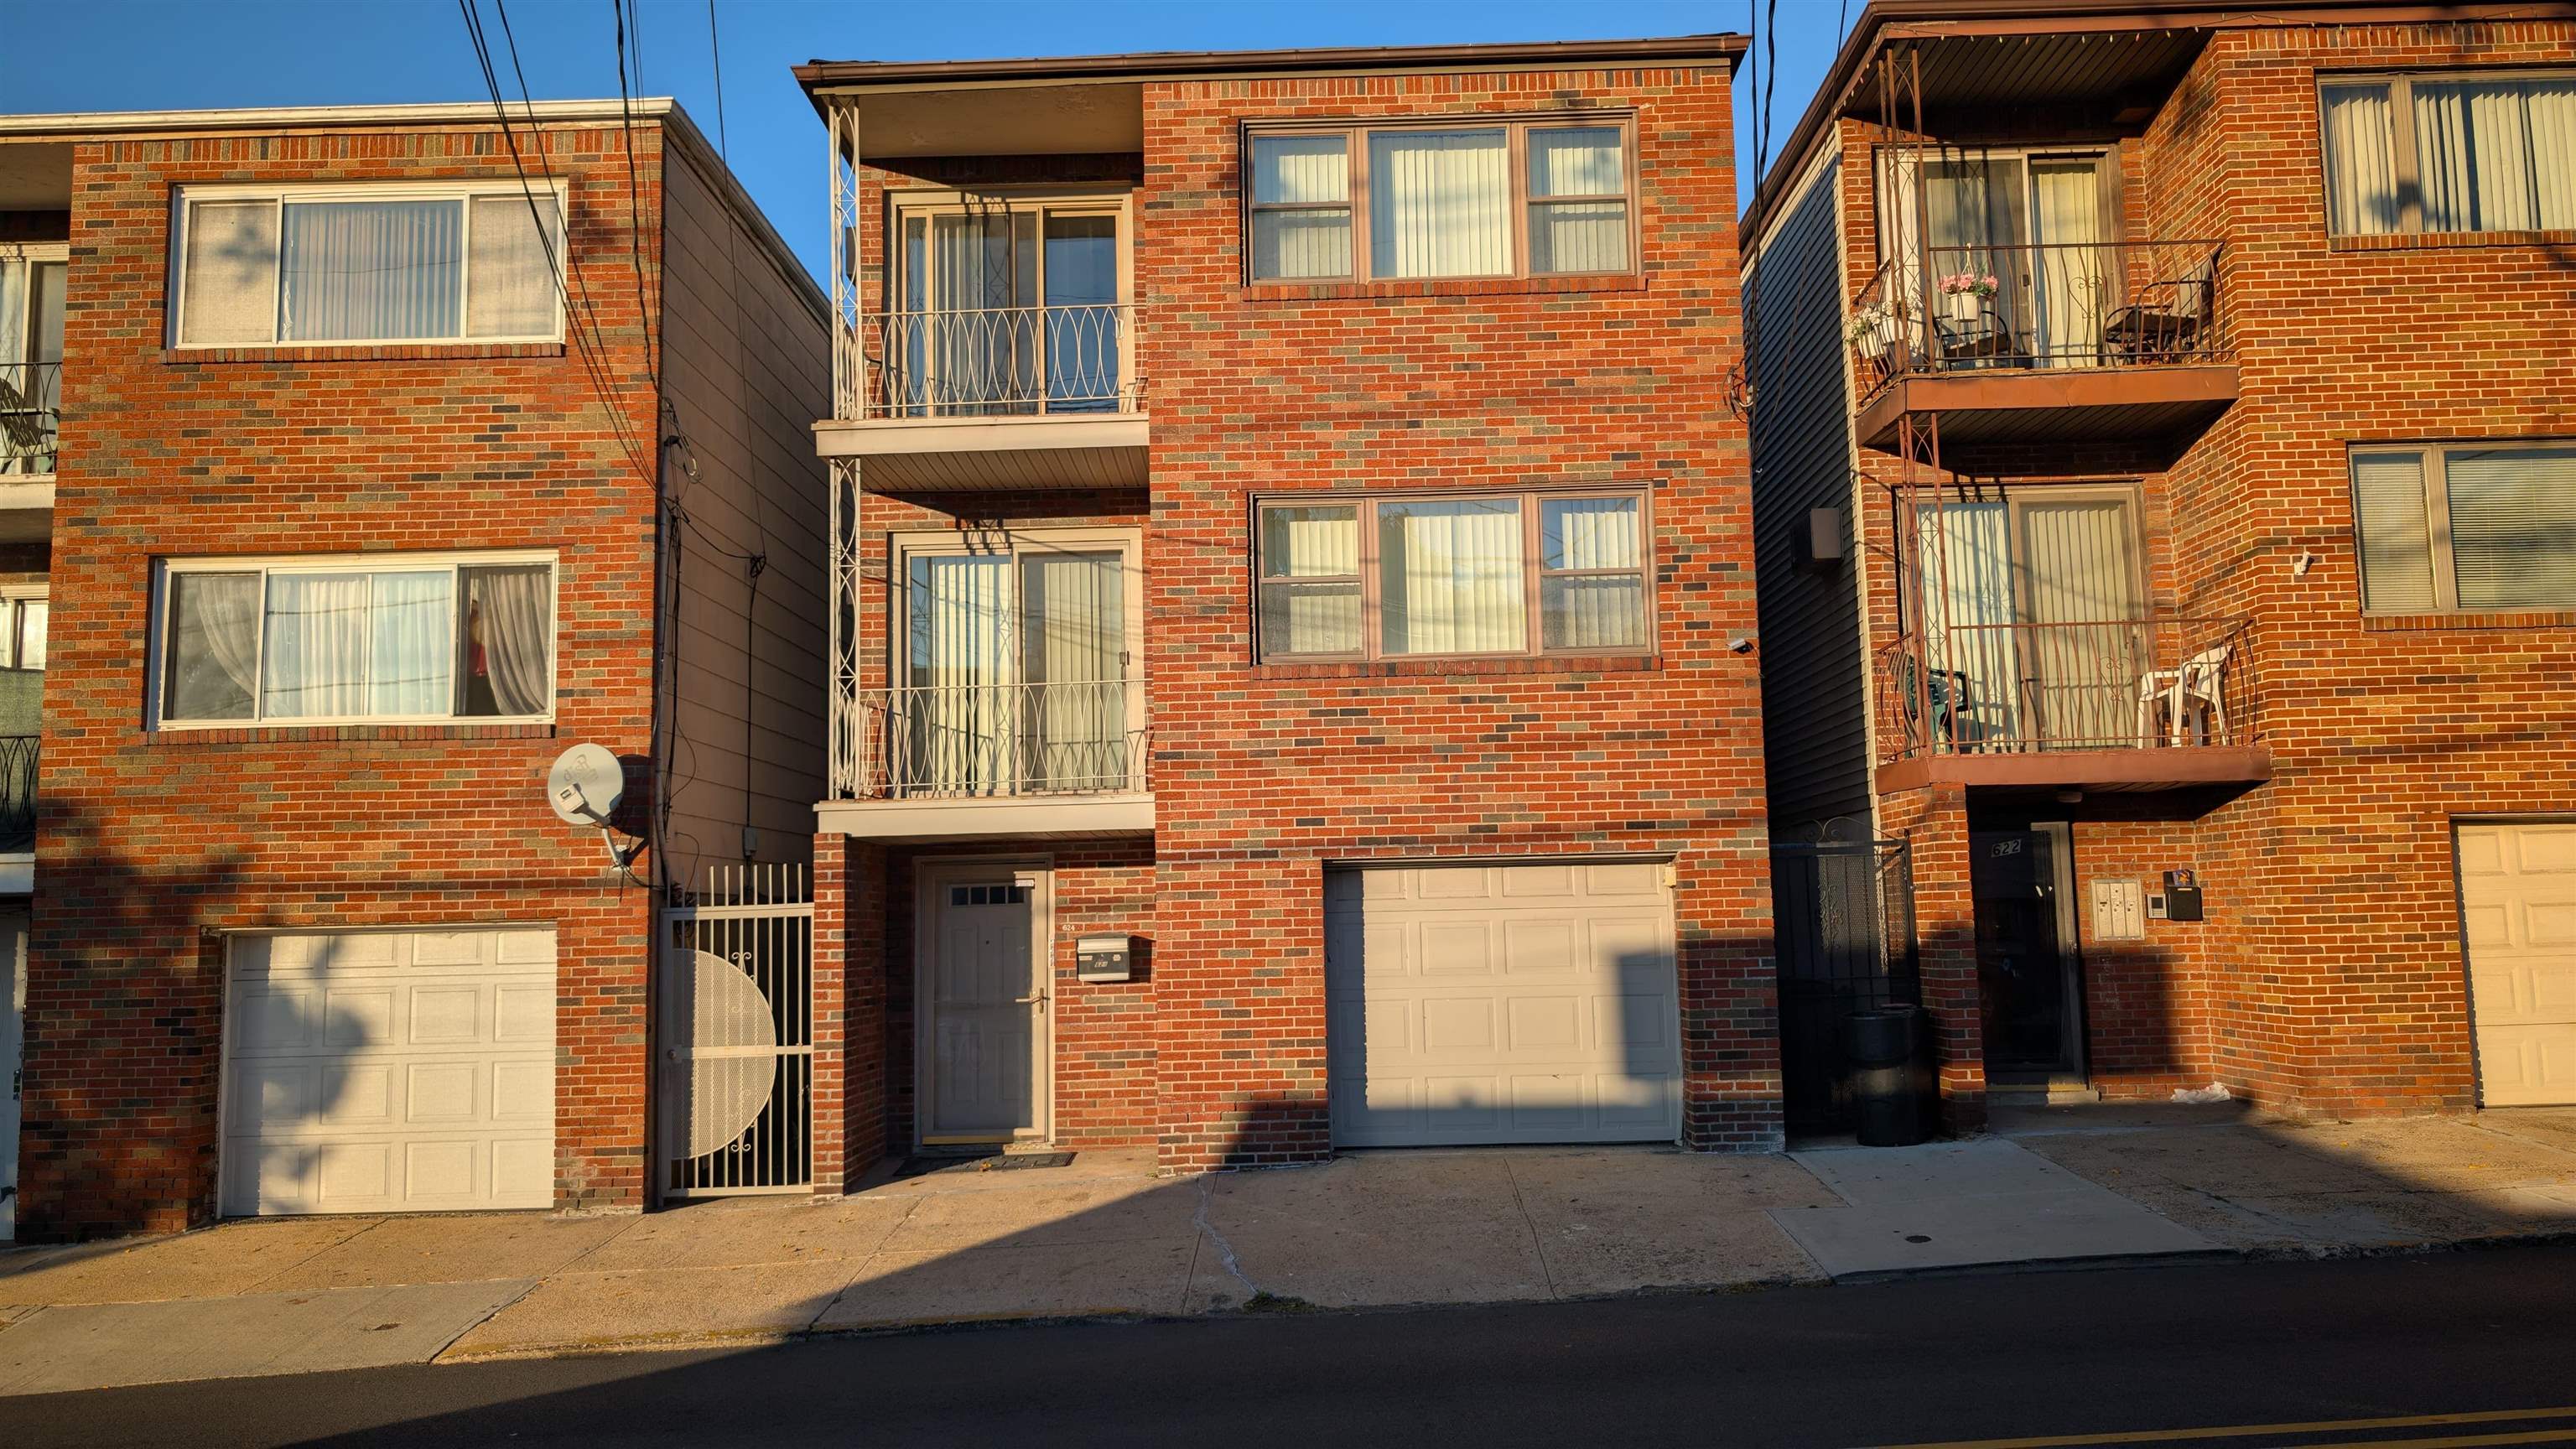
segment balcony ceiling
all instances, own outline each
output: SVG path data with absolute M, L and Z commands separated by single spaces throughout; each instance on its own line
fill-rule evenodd
M 0 142 L 0 210 L 60 211 L 69 209 L 71 193 L 72 146 L 68 143 Z
M 1922 98 L 1927 124 L 1934 132 L 1999 111 L 2049 111 L 2063 121 L 2072 107 L 2089 120 L 2112 124 L 2124 111 L 2132 128 L 2140 126 L 2204 48 L 2209 33 L 2197 28 L 2039 34 L 1981 34 L 1971 23 L 1954 27 L 1910 26 L 1888 38 L 1919 46 L 1922 63 Z M 1877 120 L 1882 102 L 1875 70 L 1863 70 L 1845 99 L 1842 113 L 1858 120 Z M 1910 125 L 1912 97 L 1902 71 L 1896 92 L 1900 125 Z
M 908 91 L 866 91 L 859 97 L 861 158 L 868 161 L 923 157 L 1130 153 L 1142 151 L 1142 88 L 1140 84 L 1090 83 L 1064 86 L 949 86 Z

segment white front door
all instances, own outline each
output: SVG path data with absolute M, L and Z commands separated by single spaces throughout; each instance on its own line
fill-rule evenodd
M 554 1202 L 556 939 L 552 928 L 462 927 L 442 930 L 314 932 L 236 937 L 229 953 L 220 1209 L 225 1215 L 543 1208 Z
M 2576 1104 L 2576 822 L 2460 825 L 2457 834 L 2460 892 L 2481 1104 L 2490 1107 Z
M 1041 950 L 1044 877 L 1006 867 L 923 869 L 927 945 L 921 964 L 923 1069 L 919 1136 L 925 1145 L 1043 1139 L 1049 1132 L 1049 988 Z
M 1328 873 L 1324 883 L 1331 1119 L 1337 1146 L 1388 1146 L 1677 1140 L 1681 1131 L 1682 1077 L 1673 908 L 1660 863 L 1563 864 L 1374 869 Z
M 22 1119 L 23 1059 L 23 1022 L 26 999 L 26 969 L 27 917 L 21 910 L 0 914 L 0 969 L 7 972 L 6 1008 L 0 1012 L 0 1077 L 5 1077 L 5 1094 L 0 1094 L 0 1241 L 13 1239 L 18 1177 L 18 1137 Z

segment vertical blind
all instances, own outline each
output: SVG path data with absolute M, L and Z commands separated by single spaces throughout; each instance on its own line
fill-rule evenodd
M 1361 651 L 1361 590 L 1357 505 L 1275 506 L 1261 511 L 1263 576 L 1260 603 L 1263 651 L 1275 654 L 1347 654 Z
M 896 781 L 952 793 L 1006 793 L 1014 777 L 1005 712 L 1009 702 L 997 686 L 1010 680 L 1015 641 L 1011 625 L 1012 562 L 1006 555 L 925 555 L 912 558 L 908 615 L 911 697 L 897 725 L 896 747 L 909 753 L 896 764 Z
M 2383 85 L 2325 86 L 2321 142 L 2328 185 L 2328 220 L 2331 233 L 2347 235 L 2387 234 L 2399 229 L 2402 217 L 2393 137 L 2391 92 Z
M 209 200 L 187 202 L 180 274 L 180 341 L 195 345 L 480 338 L 542 338 L 559 334 L 557 280 L 551 253 L 563 228 L 556 198 L 512 192 L 470 197 L 371 200 L 362 198 Z
M 2322 131 L 2329 229 L 2338 235 L 2392 234 L 2407 226 L 2405 202 L 2411 179 L 2423 231 L 2438 232 L 2576 229 L 2576 76 L 2522 79 L 2414 80 L 2402 90 L 2384 81 L 2324 86 Z M 2407 174 L 2397 140 L 2402 134 L 2412 141 L 2412 175 Z
M 1529 229 L 1530 271 L 1541 273 L 1619 271 L 1628 268 L 1628 222 L 1622 132 L 1618 127 L 1536 128 L 1527 133 L 1530 209 Z M 1587 200 L 1549 200 L 1563 197 L 1592 197 Z
M 1032 689 L 1022 726 L 1032 733 L 1028 765 L 1036 780 L 1059 788 L 1094 789 L 1119 786 L 1128 775 L 1123 556 L 1117 552 L 1026 555 L 1021 562 L 1022 670 Z
M 2033 347 L 2039 359 L 2089 366 L 2099 361 L 2103 322 L 2117 290 L 2102 243 L 2099 163 L 2090 157 L 2033 159 L 2029 166 L 2032 238 L 2039 248 L 2034 252 Z
M 1542 647 L 1571 650 L 1637 648 L 1644 643 L 1643 553 L 1638 502 L 1634 498 L 1548 499 L 1540 503 Z
M 1253 272 L 1256 277 L 1287 279 L 1348 276 L 1351 271 L 1351 224 L 1348 140 L 1341 136 L 1256 137 L 1253 142 Z M 1259 210 L 1271 206 L 1313 208 L 1287 211 Z
M 1527 626 L 1521 507 L 1518 499 L 1472 499 L 1410 503 L 1382 503 L 1377 506 L 1382 647 L 1387 654 L 1521 652 L 1527 645 Z
M 2437 608 L 2423 459 L 2419 453 L 2357 454 L 2353 461 L 2356 512 L 2365 608 L 2386 612 L 2426 612 Z
M 1951 504 L 1921 513 L 1918 538 L 1926 641 L 1935 719 L 1952 716 L 1961 743 L 2017 735 L 2017 697 L 2011 624 L 2015 619 L 2008 505 L 1998 502 Z
M 1495 128 L 1470 130 L 1394 130 L 1369 133 L 1371 272 L 1376 277 L 1411 278 L 1508 274 L 1512 271 L 1507 132 Z

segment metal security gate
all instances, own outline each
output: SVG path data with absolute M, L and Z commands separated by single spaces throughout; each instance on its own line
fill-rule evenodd
M 1867 1006 L 1920 1003 L 1908 852 L 1903 841 L 1829 841 L 1772 845 L 1785 1123 L 1793 1135 L 1846 1132 L 1855 1125 L 1840 1034 L 1844 1015 Z
M 661 1057 L 659 1113 L 664 1197 L 675 1198 L 808 1190 L 812 1182 L 813 910 L 804 868 L 793 864 L 717 867 L 690 903 L 665 909 L 659 990 Z

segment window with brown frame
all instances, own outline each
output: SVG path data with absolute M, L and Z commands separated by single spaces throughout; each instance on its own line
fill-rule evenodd
M 1433 121 L 1254 130 L 1248 136 L 1247 252 L 1253 281 L 1349 281 L 1628 273 L 1635 269 L 1632 125 L 1626 117 L 1533 121 L 1461 117 Z
M 2333 76 L 2320 85 L 2328 231 L 2338 236 L 2403 234 L 2560 231 L 2576 226 L 2576 71 L 2428 72 L 2377 77 Z
M 1643 490 L 1302 496 L 1262 501 L 1255 514 L 1259 655 L 1272 662 L 1464 656 L 1643 655 L 1652 650 L 1646 507 Z

